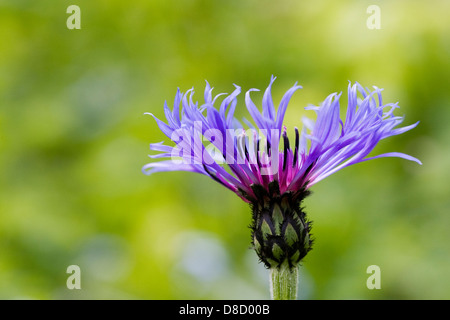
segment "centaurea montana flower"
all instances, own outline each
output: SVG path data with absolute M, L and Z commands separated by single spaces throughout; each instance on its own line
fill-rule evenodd
M 395 128 L 403 122 L 403 117 L 394 116 L 394 110 L 399 107 L 397 103 L 383 104 L 381 90 L 375 86 L 373 92 L 356 83 L 348 85 L 348 102 L 345 120 L 340 117 L 340 94 L 334 93 L 328 96 L 321 105 L 304 108 L 317 112 L 316 122 L 303 117 L 303 128 L 301 132 L 296 128 L 294 143 L 289 139 L 283 121 L 288 104 L 294 92 L 302 87 L 296 84 L 286 92 L 276 111 L 271 95 L 271 88 L 275 79 L 273 76 L 262 98 L 262 113 L 251 99 L 250 92 L 259 90 L 252 89 L 245 93 L 245 102 L 253 123 L 244 119 L 247 129 L 233 116 L 241 89 L 235 84 L 235 90 L 223 99 L 219 108 L 215 107 L 218 96 L 212 98 L 212 89 L 206 81 L 203 104 L 193 103 L 193 88 L 184 94 L 177 90 L 172 111 L 165 102 L 164 109 L 167 123 L 154 117 L 161 131 L 177 145 L 173 147 L 160 143 L 150 144 L 150 150 L 162 152 L 149 157 L 154 158 L 167 157 L 171 160 L 149 163 L 143 167 L 144 173 L 149 174 L 159 171 L 189 171 L 207 175 L 235 193 L 245 201 L 251 204 L 253 217 L 252 228 L 252 243 L 261 261 L 269 268 L 279 268 L 284 265 L 294 269 L 311 248 L 312 242 L 310 233 L 311 225 L 300 205 L 314 184 L 344 168 L 360 162 L 383 157 L 398 157 L 421 163 L 418 159 L 406 154 L 394 152 L 372 156 L 368 156 L 380 140 L 403 133 L 415 127 L 419 122 L 405 127 Z

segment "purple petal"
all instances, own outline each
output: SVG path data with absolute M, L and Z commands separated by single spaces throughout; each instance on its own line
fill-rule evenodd
M 288 105 L 292 96 L 297 90 L 302 88 L 303 87 L 296 84 L 293 87 L 287 91 L 282 98 L 278 108 L 276 120 L 275 124 L 275 128 L 281 130 L 283 120 L 284 120 L 285 113 Z
M 159 119 L 151 113 L 143 113 L 146 114 L 151 115 L 155 120 L 156 121 L 158 126 L 163 133 L 169 138 L 171 138 L 172 132 L 173 134 L 174 129 L 173 129 L 168 125 Z
M 163 145 L 163 142 L 158 142 L 160 143 L 154 143 L 150 144 L 150 150 L 155 151 L 166 152 L 170 152 L 173 148 L 173 147 L 165 145 Z
M 250 92 L 253 91 L 260 91 L 257 89 L 251 89 L 246 92 L 245 99 L 246 105 L 249 112 L 255 122 L 256 125 L 261 129 L 267 129 L 267 125 L 265 120 L 254 103 L 253 102 L 250 97 Z
M 275 121 L 275 110 L 271 94 L 271 87 L 276 78 L 272 74 L 271 80 L 269 85 L 265 91 L 263 98 L 262 104 L 263 108 L 263 113 L 264 117 L 270 119 L 271 121 Z
M 174 162 L 173 160 L 165 160 L 167 161 L 162 161 L 149 163 L 144 166 L 143 165 L 142 171 L 144 174 L 149 175 L 155 172 L 172 171 L 187 171 L 192 172 L 203 173 L 203 171 L 199 169 L 199 167 L 194 165 Z
M 175 120 L 178 126 L 180 126 L 181 125 L 179 107 L 181 102 L 182 96 L 182 95 L 178 87 L 177 92 L 174 100 L 174 104 L 172 114 L 173 119 Z
M 401 134 L 410 130 L 416 127 L 419 123 L 419 121 L 411 125 L 404 127 L 393 130 L 389 132 L 388 136 L 392 136 Z
M 220 114 L 223 119 L 225 119 L 225 112 L 230 103 L 235 100 L 238 95 L 240 94 L 241 90 L 241 89 L 239 86 L 235 85 L 235 89 L 236 88 L 227 98 L 226 97 L 223 101 L 220 108 Z
M 421 165 L 422 165 L 422 162 L 416 158 L 406 154 L 397 152 L 389 152 L 391 153 L 386 153 L 361 160 L 361 162 L 379 158 L 388 157 L 397 157 L 412 161 L 413 161 Z

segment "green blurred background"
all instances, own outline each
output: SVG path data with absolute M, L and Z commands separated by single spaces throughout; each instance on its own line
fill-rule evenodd
M 286 124 L 292 129 L 304 114 L 314 119 L 314 114 L 302 107 L 321 102 L 329 93 L 343 91 L 344 106 L 348 81 L 384 88 L 384 102 L 400 102 L 399 115 L 406 115 L 404 125 L 422 121 L 414 131 L 381 142 L 375 152 L 405 152 L 421 159 L 423 166 L 397 158 L 369 161 L 343 170 L 312 187 L 313 194 L 305 203 L 316 239 L 314 249 L 304 260 L 300 273 L 300 299 L 450 299 L 450 123 L 450 42 L 449 1 L 367 1 L 235 1 L 111 1 L 2 0 L 0 6 L 0 299 L 268 299 L 268 274 L 250 248 L 250 208 L 236 196 L 205 176 L 182 172 L 160 173 L 149 177 L 141 174 L 141 167 L 148 162 L 148 143 L 166 140 L 151 117 L 142 114 L 150 111 L 163 118 L 163 102 L 172 101 L 178 86 L 183 92 L 194 86 L 197 100 L 202 98 L 206 78 L 218 92 L 232 92 L 234 82 L 244 89 L 267 87 L 272 73 L 278 77 L 272 90 L 275 102 L 297 81 L 305 88 L 296 93 L 287 112 Z M 66 289 L 67 266 L 75 264 L 81 266 L 81 290 Z M 68 30 L 66 8 L 73 3 L 81 7 L 81 30 Z M 376 264 L 381 268 L 381 290 L 368 290 L 366 267 Z M 376 4 L 381 8 L 381 30 L 369 30 L 366 25 L 368 6 Z M 246 116 L 243 95 L 239 97 L 238 116 Z M 254 93 L 255 100 L 260 103 L 261 93 Z

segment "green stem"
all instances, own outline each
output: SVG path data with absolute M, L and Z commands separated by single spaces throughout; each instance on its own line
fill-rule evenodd
M 286 262 L 278 268 L 276 267 L 270 269 L 270 284 L 271 296 L 272 300 L 297 300 L 298 276 L 298 271 L 299 267 L 297 266 L 290 268 Z

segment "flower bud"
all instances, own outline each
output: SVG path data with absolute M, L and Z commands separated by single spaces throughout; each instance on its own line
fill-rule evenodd
M 258 200 L 252 203 L 252 207 L 253 221 L 251 226 L 252 232 L 252 244 L 258 256 L 267 268 L 278 268 L 283 264 L 287 263 L 290 268 L 295 267 L 306 255 L 311 250 L 312 242 L 310 231 L 311 223 L 306 221 L 306 216 L 300 205 L 302 201 L 310 192 L 303 189 L 299 192 L 293 193 L 288 191 L 280 195 L 278 183 L 275 179 L 269 186 L 269 191 L 260 185 L 253 185 L 252 189 Z

